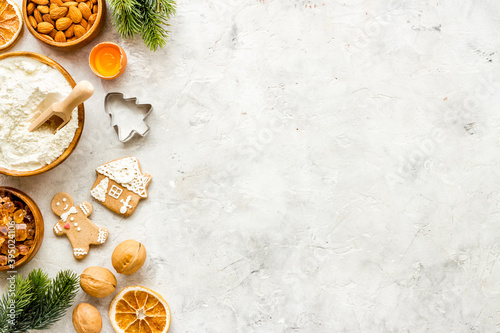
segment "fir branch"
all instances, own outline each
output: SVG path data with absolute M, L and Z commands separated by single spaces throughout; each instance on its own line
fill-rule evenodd
M 137 33 L 141 32 L 141 14 L 137 5 L 137 0 L 110 0 L 110 4 L 112 8 L 112 12 L 113 22 L 117 29 L 119 34 L 123 37 L 133 37 Z
M 166 31 L 162 26 L 164 21 L 162 15 L 157 11 L 148 11 L 146 8 L 143 13 L 143 28 L 141 36 L 147 46 L 153 51 L 155 51 L 159 48 L 163 47 L 166 43 L 168 35 Z
M 33 291 L 31 283 L 28 279 L 24 279 L 19 275 L 15 276 L 14 289 L 10 289 L 11 284 L 9 280 L 7 286 L 7 290 L 3 295 L 0 302 L 0 333 L 8 333 L 13 332 L 13 326 L 12 324 L 22 313 L 29 305 L 33 297 Z M 10 311 L 12 307 L 13 312 Z
M 176 2 L 173 0 L 158 0 L 158 10 L 165 16 L 167 20 L 176 13 Z
M 0 303 L 0 333 L 23 333 L 33 329 L 46 329 L 59 320 L 65 315 L 66 311 L 71 305 L 78 291 L 79 280 L 77 274 L 68 270 L 59 272 L 54 280 L 50 280 L 47 274 L 39 269 L 31 272 L 26 280 L 19 276 L 16 277 L 16 286 L 15 291 L 12 295 L 8 293 L 4 294 Z M 15 320 L 13 325 L 3 320 L 8 318 L 9 312 L 8 303 L 9 305 L 12 299 L 15 305 Z
M 129 38 L 134 36 L 139 33 L 146 44 L 153 52 L 164 46 L 168 39 L 169 33 L 165 28 L 169 26 L 167 21 L 176 13 L 176 5 L 175 0 L 110 0 L 112 10 L 113 22 L 119 34 L 124 38 Z
M 76 273 L 66 270 L 58 273 L 55 279 L 52 280 L 46 287 L 42 294 L 40 294 L 39 304 L 40 306 L 34 308 L 33 315 L 30 321 L 31 327 L 28 329 L 46 329 L 59 320 L 65 315 L 66 309 L 70 307 L 78 291 L 79 281 Z

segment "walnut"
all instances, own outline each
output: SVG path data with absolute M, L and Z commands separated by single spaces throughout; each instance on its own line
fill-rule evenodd
M 146 251 L 144 245 L 137 241 L 133 240 L 126 240 L 118 245 L 113 252 L 112 257 L 112 264 L 117 272 L 126 275 L 130 275 L 138 271 L 143 265 L 146 259 Z
M 100 298 L 106 297 L 112 294 L 115 290 L 117 283 L 116 279 L 112 272 L 105 268 L 96 266 L 92 266 L 84 270 L 80 277 L 80 285 L 84 292 L 93 297 Z
M 102 319 L 100 314 L 98 310 L 93 306 L 87 303 L 81 303 L 74 308 L 72 319 L 75 330 L 78 333 L 100 333 L 102 329 Z

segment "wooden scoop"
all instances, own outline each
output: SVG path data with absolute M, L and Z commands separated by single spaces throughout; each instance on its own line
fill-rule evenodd
M 31 132 L 39 128 L 39 127 L 50 119 L 54 121 L 57 127 L 54 133 L 55 133 L 64 126 L 71 120 L 72 112 L 77 106 L 87 100 L 93 95 L 94 89 L 93 85 L 87 81 L 82 81 L 77 84 L 69 95 L 63 100 L 52 104 L 46 109 L 31 123 L 28 129 Z

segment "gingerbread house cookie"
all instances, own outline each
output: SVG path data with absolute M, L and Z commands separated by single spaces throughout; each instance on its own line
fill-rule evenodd
M 147 198 L 147 187 L 152 179 L 150 175 L 142 173 L 137 158 L 133 157 L 126 157 L 103 164 L 96 169 L 97 174 L 97 178 L 91 190 L 91 195 L 105 206 L 114 212 L 126 216 L 130 216 L 135 210 L 140 200 Z
M 88 219 L 93 209 L 90 203 L 84 202 L 75 206 L 72 198 L 68 193 L 60 192 L 53 197 L 51 207 L 54 213 L 61 218 L 53 227 L 54 233 L 58 236 L 66 235 L 70 242 L 73 248 L 73 255 L 75 259 L 82 259 L 86 257 L 89 251 L 90 245 L 100 245 L 105 243 L 109 234 L 107 229 L 96 225 Z

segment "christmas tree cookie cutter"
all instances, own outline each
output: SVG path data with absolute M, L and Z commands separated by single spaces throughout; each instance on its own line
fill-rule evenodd
M 139 104 L 136 97 L 129 98 L 125 98 L 122 93 L 114 92 L 109 92 L 105 98 L 105 111 L 110 117 L 111 126 L 115 129 L 119 139 L 123 144 L 131 139 L 136 135 L 143 137 L 149 133 L 150 127 L 145 123 L 146 118 L 150 115 L 153 110 L 152 104 Z

